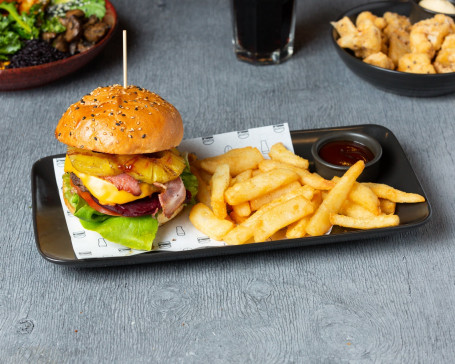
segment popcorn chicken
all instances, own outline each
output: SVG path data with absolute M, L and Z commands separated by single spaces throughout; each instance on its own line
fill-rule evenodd
M 409 33 L 401 29 L 397 29 L 395 32 L 390 35 L 389 39 L 388 56 L 393 62 L 396 67 L 400 58 L 404 55 L 411 52 L 410 46 Z
M 358 34 L 358 31 L 356 27 L 349 18 L 345 16 L 342 19 L 337 22 L 331 22 L 331 24 L 336 30 L 340 36 L 341 38 L 347 36 L 354 36 Z
M 431 64 L 431 60 L 426 53 L 409 53 L 401 57 L 398 64 L 398 71 L 411 73 L 428 74 L 432 74 L 436 73 L 435 67 Z
M 366 63 L 379 67 L 403 72 L 427 74 L 455 72 L 455 23 L 453 19 L 443 14 L 438 14 L 433 17 L 411 25 L 409 18 L 395 13 L 385 12 L 382 18 L 366 11 L 358 15 L 354 25 L 350 18 L 346 17 L 337 22 L 331 22 L 341 36 L 337 41 L 340 47 L 352 49 L 356 57 L 360 58 Z
M 449 35 L 445 38 L 443 43 L 441 47 L 441 49 L 455 49 L 455 34 L 450 34 L 452 35 Z
M 370 55 L 381 51 L 382 45 L 381 31 L 370 19 L 366 19 L 359 24 L 358 29 L 360 33 L 358 41 L 359 41 L 361 45 L 360 49 L 355 51 L 356 56 L 363 58 L 367 57 Z
M 387 24 L 387 23 L 385 19 L 372 14 L 372 13 L 368 11 L 365 11 L 360 13 L 357 17 L 356 21 L 356 25 L 358 28 L 360 24 L 366 20 L 369 20 L 373 22 L 375 26 L 379 28 L 381 31 Z
M 370 55 L 363 60 L 364 62 L 375 66 L 392 70 L 396 68 L 393 61 L 385 54 L 381 52 L 379 52 Z
M 455 26 L 452 18 L 442 14 L 437 14 L 432 18 L 423 20 L 413 25 L 411 29 L 410 38 L 410 45 L 412 53 L 424 53 L 428 54 L 429 58 L 433 58 L 435 54 L 441 47 L 445 37 L 450 34 L 454 33 Z
M 385 28 L 384 29 L 384 33 L 385 33 L 387 37 L 389 37 L 398 30 L 408 32 L 411 27 L 410 19 L 406 17 L 395 13 L 387 12 L 385 13 L 384 13 L 383 17 L 387 24 Z
M 441 49 L 436 58 L 434 63 L 434 67 L 438 73 L 446 73 L 455 72 L 455 49 L 453 48 L 450 48 L 446 49 Z

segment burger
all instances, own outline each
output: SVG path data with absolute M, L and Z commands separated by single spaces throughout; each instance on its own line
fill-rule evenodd
M 95 231 L 108 240 L 134 249 L 145 250 L 152 250 L 153 242 L 159 226 L 175 217 L 186 204 L 193 203 L 197 190 L 197 178 L 191 174 L 187 156 L 182 154 L 176 149 L 183 137 L 183 126 L 181 116 L 175 107 L 158 95 L 140 87 L 115 85 L 107 87 L 99 87 L 69 107 L 60 120 L 55 131 L 55 138 L 68 146 L 65 161 L 62 192 L 66 207 L 78 218 L 85 229 Z

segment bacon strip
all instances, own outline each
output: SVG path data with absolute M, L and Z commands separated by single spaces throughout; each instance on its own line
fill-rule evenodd
M 142 192 L 138 181 L 126 173 L 123 173 L 118 175 L 112 176 L 105 176 L 104 179 L 113 184 L 119 191 L 123 190 L 132 194 L 135 196 L 139 196 Z
M 182 204 L 186 198 L 186 190 L 182 180 L 179 176 L 177 179 L 170 181 L 165 184 L 166 188 L 164 192 L 160 193 L 158 196 L 164 215 L 169 219 L 174 213 Z

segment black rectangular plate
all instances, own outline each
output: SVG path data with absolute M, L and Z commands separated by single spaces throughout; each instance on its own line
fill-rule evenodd
M 328 133 L 339 131 L 349 131 L 366 133 L 379 141 L 383 149 L 383 155 L 381 161 L 381 173 L 377 181 L 408 192 L 418 193 L 425 196 L 426 202 L 415 204 L 397 204 L 397 213 L 400 218 L 400 226 L 368 230 L 354 230 L 344 231 L 337 229 L 329 235 L 291 239 L 235 246 L 226 246 L 176 252 L 162 251 L 154 251 L 136 255 L 124 257 L 77 259 L 73 250 L 63 211 L 55 178 L 53 163 L 53 159 L 65 155 L 58 155 L 42 158 L 34 163 L 31 174 L 32 184 L 33 214 L 35 237 L 38 250 L 45 259 L 53 263 L 79 267 L 109 266 L 148 263 L 235 254 L 257 252 L 277 249 L 290 248 L 357 240 L 410 230 L 414 229 L 428 221 L 431 215 L 431 208 L 423 189 L 398 141 L 391 131 L 381 125 L 360 125 L 344 127 L 310 130 L 292 131 L 291 134 L 296 154 L 311 160 L 310 150 L 313 143 L 320 137 Z

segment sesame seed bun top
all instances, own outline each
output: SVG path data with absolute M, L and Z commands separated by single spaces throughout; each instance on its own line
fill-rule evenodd
M 104 87 L 99 87 L 69 107 L 60 120 L 55 131 L 55 137 L 61 142 L 70 146 L 100 152 L 114 154 L 138 154 L 151 153 L 169 149 L 179 145 L 183 137 L 183 126 L 181 117 L 176 108 L 158 95 L 147 90 L 136 86 L 129 86 L 125 88 L 119 85 Z

